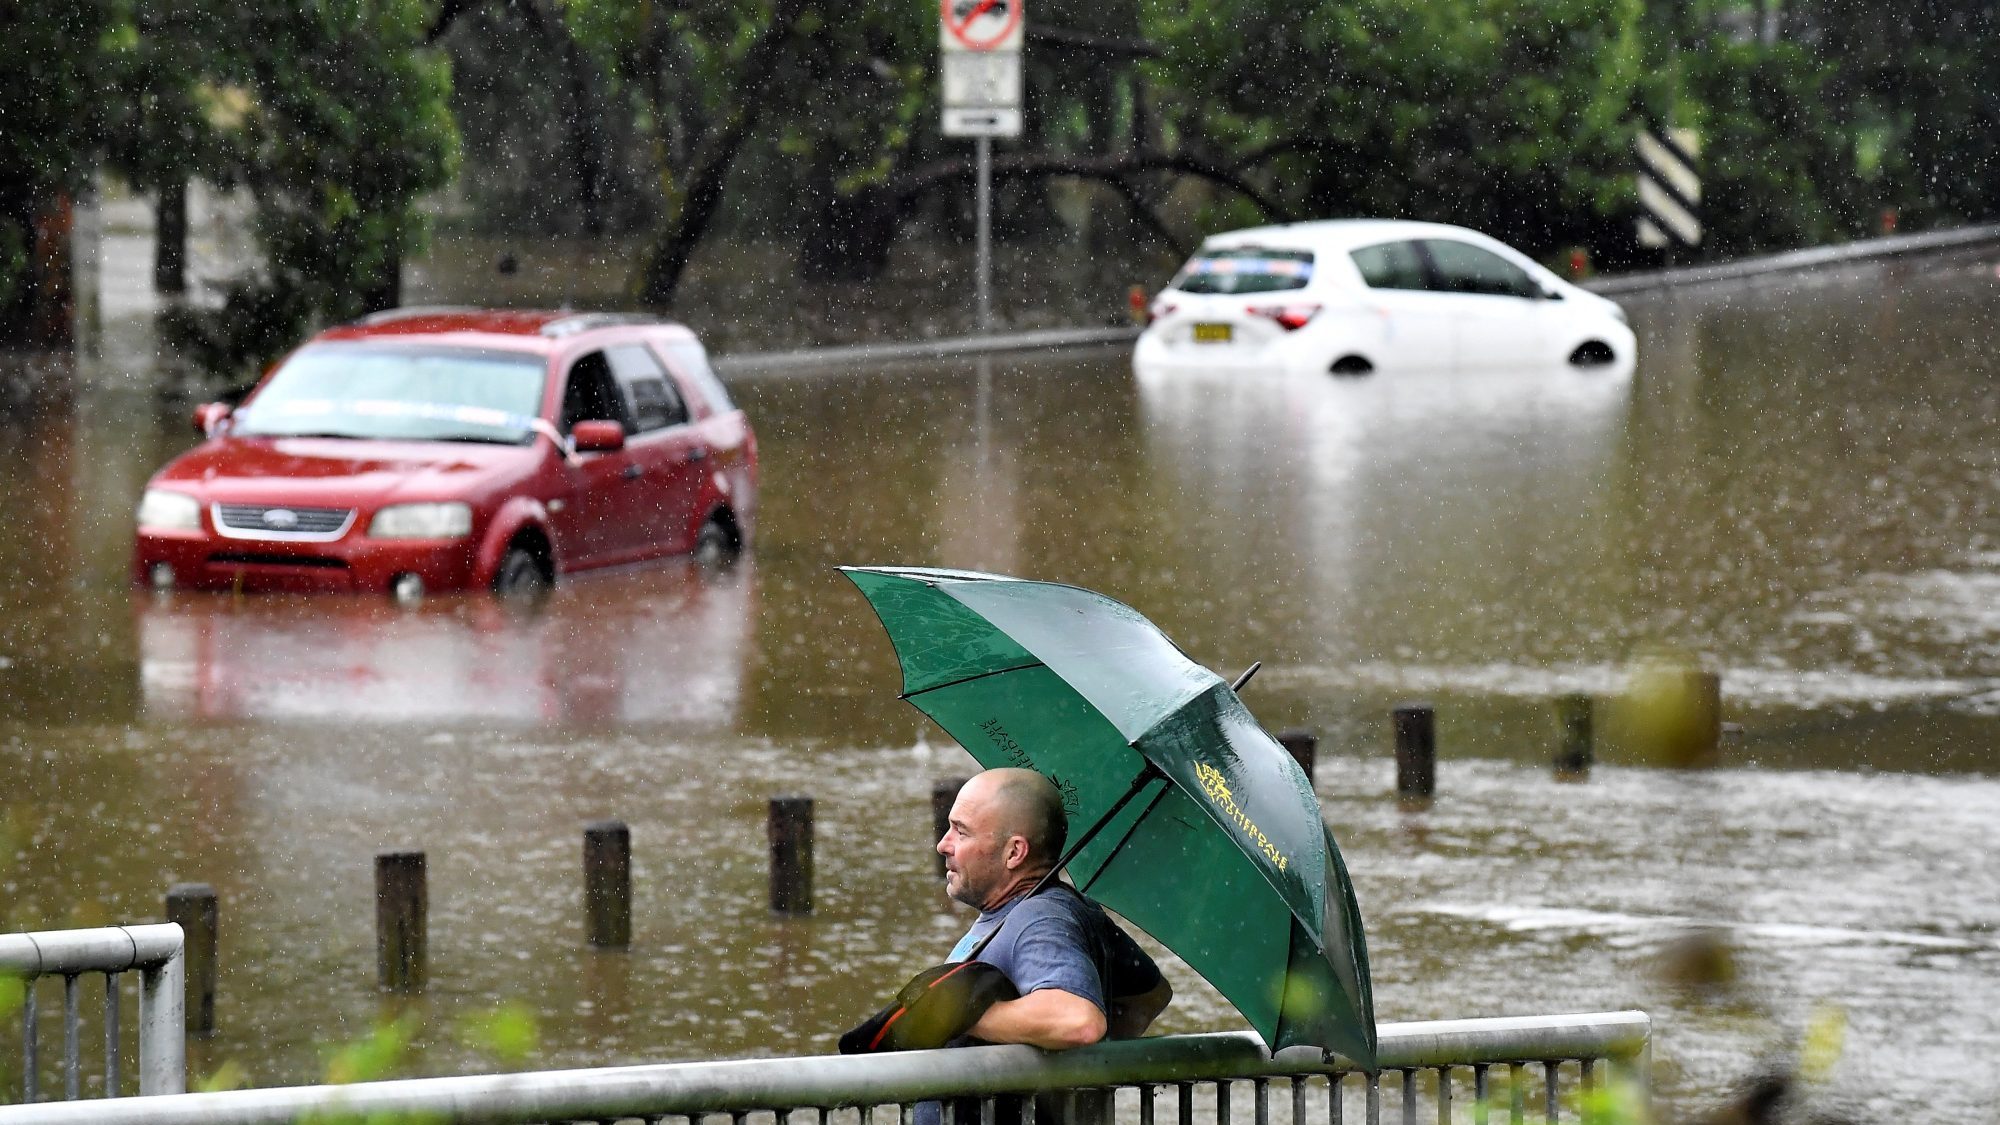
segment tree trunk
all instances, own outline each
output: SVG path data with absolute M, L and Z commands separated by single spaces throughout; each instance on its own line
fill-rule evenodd
M 776 0 L 770 23 L 746 52 L 728 104 L 732 107 L 727 117 L 698 144 L 685 181 L 687 185 L 681 203 L 644 267 L 638 300 L 648 308 L 663 309 L 670 306 L 685 268 L 705 234 L 719 202 L 729 171 L 749 129 L 757 122 L 764 91 L 776 69 L 780 52 L 809 0 Z
M 30 314 L 25 342 L 31 346 L 66 350 L 74 345 L 74 295 L 72 281 L 72 238 L 74 217 L 72 200 L 67 193 L 58 193 L 44 200 L 34 219 L 34 234 L 29 269 L 31 292 Z
M 187 184 L 185 180 L 177 180 L 161 187 L 156 207 L 156 240 L 154 266 L 154 288 L 159 293 L 180 294 L 185 291 L 185 272 L 188 220 Z
M 570 111 L 565 117 L 565 146 L 569 163 L 579 182 L 582 233 L 594 239 L 604 231 L 604 184 L 606 176 L 603 146 L 600 142 L 599 115 L 589 61 L 573 37 L 565 34 L 559 47 L 564 55 L 569 87 Z
M 400 223 L 398 233 L 391 236 L 389 243 L 385 248 L 382 262 L 361 292 L 361 311 L 363 315 L 395 308 L 400 305 L 400 282 L 401 246 Z

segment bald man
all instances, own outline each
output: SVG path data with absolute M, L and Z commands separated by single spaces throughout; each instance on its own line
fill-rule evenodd
M 1024 1043 L 1055 1051 L 1140 1034 L 1170 1002 L 1172 990 L 1147 954 L 1095 904 L 1067 885 L 1055 880 L 1039 894 L 1028 894 L 1061 856 L 1068 832 L 1058 789 L 1039 773 L 1024 769 L 991 769 L 975 776 L 961 789 L 936 849 L 945 859 L 947 894 L 981 913 L 948 959 L 962 961 L 984 937 L 999 931 L 978 958 L 1007 974 L 1021 996 L 992 1004 L 968 1032 L 969 1039 L 991 1043 Z

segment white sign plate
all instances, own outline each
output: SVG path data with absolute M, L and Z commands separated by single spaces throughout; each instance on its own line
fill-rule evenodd
M 1020 109 L 1010 107 L 992 108 L 948 107 L 943 110 L 943 135 L 955 137 L 1018 137 L 1022 129 L 1022 115 Z
M 1025 0 L 940 0 L 940 46 L 946 52 L 1019 51 L 1022 44 Z
M 946 53 L 942 57 L 942 103 L 947 107 L 994 108 L 1019 108 L 1021 103 L 1022 77 L 1021 54 L 1017 51 L 979 53 L 967 52 Z

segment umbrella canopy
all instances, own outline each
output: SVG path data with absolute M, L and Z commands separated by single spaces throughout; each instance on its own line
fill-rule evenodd
M 1296 762 L 1257 723 L 1227 683 L 1189 659 L 1150 622 L 1125 605 L 1082 588 L 970 572 L 891 568 L 842 568 L 873 606 L 889 634 L 904 672 L 903 696 L 941 725 L 985 767 L 1029 767 L 1051 778 L 1063 796 L 1073 842 L 1091 836 L 1066 868 L 1075 885 L 1172 949 L 1235 1006 L 1273 1050 L 1309 1043 L 1372 1070 L 1375 1057 L 1375 1028 L 1363 929 L 1352 887 L 1309 782 Z

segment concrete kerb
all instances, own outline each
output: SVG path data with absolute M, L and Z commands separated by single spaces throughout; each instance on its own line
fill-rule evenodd
M 1796 272 L 1822 267 L 1854 264 L 1896 257 L 2000 243 L 2000 223 L 1946 230 L 1859 240 L 1849 243 L 1798 250 L 1753 259 L 1599 278 L 1581 283 L 1582 287 L 1600 294 L 1609 295 L 1733 280 L 1769 274 Z
M 1057 329 L 950 338 L 907 343 L 818 348 L 791 351 L 717 356 L 713 362 L 719 373 L 733 378 L 798 373 L 812 369 L 1002 353 L 1080 348 L 1131 343 L 1141 330 L 1136 326 Z

